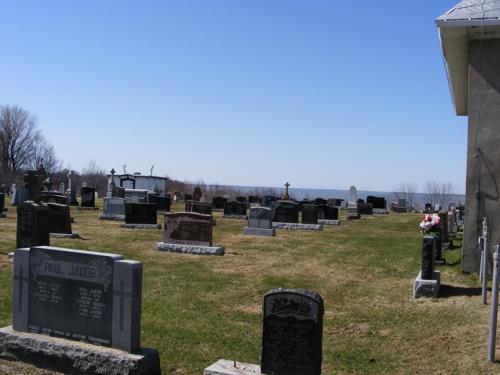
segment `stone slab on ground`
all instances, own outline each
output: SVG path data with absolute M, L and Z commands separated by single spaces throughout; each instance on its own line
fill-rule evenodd
M 425 280 L 421 278 L 421 270 L 414 281 L 413 295 L 415 299 L 420 298 L 437 298 L 439 293 L 440 283 L 440 271 L 434 271 L 433 276 L 433 280 Z
M 0 358 L 15 361 L 29 363 L 39 367 L 67 374 L 103 375 L 107 374 L 134 375 L 161 375 L 161 370 L 158 352 L 153 349 L 142 348 L 138 354 L 131 354 L 120 350 L 87 344 L 80 342 L 31 333 L 14 331 L 11 326 L 0 328 Z
M 156 249 L 159 251 L 163 251 L 179 253 L 183 253 L 197 255 L 215 255 L 220 256 L 224 255 L 225 251 L 224 247 L 216 246 L 201 246 L 182 244 L 174 244 L 162 242 L 156 243 Z
M 72 239 L 76 239 L 81 238 L 79 234 L 80 233 L 51 233 L 49 234 L 51 238 L 57 238 Z
M 387 209 L 381 209 L 373 208 L 373 214 L 376 215 L 385 215 L 389 214 L 389 210 Z
M 259 228 L 251 227 L 244 227 L 244 233 L 245 235 L 264 236 L 275 236 L 276 232 L 274 228 L 270 229 Z
M 223 359 L 221 359 L 211 365 L 204 370 L 204 375 L 261 375 L 260 366 L 258 365 L 239 362 L 232 361 Z
M 245 215 L 223 215 L 223 218 L 228 219 L 241 219 L 246 220 L 248 217 Z
M 125 220 L 125 215 L 109 214 L 102 213 L 99 215 L 99 219 L 102 220 L 123 221 Z
M 298 230 L 304 230 L 319 231 L 323 230 L 323 226 L 320 224 L 309 224 L 295 223 L 291 223 L 273 222 L 272 224 L 274 229 Z
M 134 229 L 162 229 L 162 225 L 160 224 L 121 224 L 122 229 L 123 228 Z
M 98 210 L 100 209 L 97 207 L 88 207 L 76 206 L 77 210 L 91 211 Z
M 322 219 L 318 219 L 318 224 L 325 225 L 340 225 L 341 221 L 339 220 L 332 220 Z

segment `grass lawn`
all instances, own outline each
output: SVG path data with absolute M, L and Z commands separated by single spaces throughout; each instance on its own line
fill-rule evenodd
M 72 207 L 71 212 L 75 222 L 72 229 L 84 238 L 75 240 L 51 239 L 51 245 L 79 249 L 117 253 L 143 263 L 142 345 L 159 349 L 163 374 L 202 374 L 204 368 L 221 358 L 258 364 L 261 341 L 262 319 L 261 307 L 263 296 L 269 289 L 277 287 L 305 288 L 319 292 L 325 303 L 323 342 L 323 374 L 500 374 L 500 365 L 486 362 L 487 342 L 490 306 L 481 305 L 480 286 L 475 277 L 460 273 L 460 241 L 455 241 L 455 249 L 443 253 L 449 264 L 437 268 L 442 272 L 442 299 L 413 301 L 412 286 L 420 266 L 422 239 L 417 227 L 422 215 L 392 213 L 386 216 L 366 217 L 358 221 L 342 221 L 341 226 L 325 226 L 323 232 L 277 231 L 277 237 L 248 237 L 243 235 L 244 220 L 221 219 L 221 213 L 215 213 L 214 244 L 225 246 L 227 254 L 222 257 L 210 257 L 156 252 L 153 245 L 162 239 L 162 231 L 122 229 L 119 222 L 99 221 L 97 211 L 78 211 Z M 8 218 L 0 220 L 0 318 L 0 326 L 11 325 L 11 309 L 12 261 L 5 255 L 14 248 L 16 226 L 15 209 L 9 207 Z M 50 374 L 26 365 L 0 361 L 0 374 Z M 182 211 L 181 205 L 174 207 L 174 211 Z

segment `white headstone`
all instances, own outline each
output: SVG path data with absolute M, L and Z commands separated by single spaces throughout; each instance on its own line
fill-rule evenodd
M 356 203 L 357 201 L 357 191 L 355 186 L 351 186 L 349 189 L 348 193 L 348 197 L 347 202 L 350 203 Z

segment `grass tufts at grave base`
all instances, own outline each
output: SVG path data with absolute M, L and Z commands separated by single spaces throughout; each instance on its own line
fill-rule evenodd
M 412 286 L 420 266 L 422 239 L 417 227 L 422 215 L 396 213 L 353 221 L 342 220 L 341 226 L 324 226 L 323 231 L 313 232 L 277 230 L 276 237 L 250 237 L 243 234 L 244 220 L 222 219 L 222 213 L 215 213 L 217 225 L 214 229 L 214 246 L 225 246 L 226 254 L 221 257 L 204 257 L 154 251 L 155 244 L 162 240 L 162 231 L 128 230 L 120 227 L 120 222 L 99 220 L 97 211 L 79 211 L 72 207 L 71 214 L 74 218 L 73 231 L 78 232 L 83 239 L 51 239 L 51 245 L 78 249 L 118 253 L 126 258 L 143 262 L 142 345 L 159 349 L 163 374 L 202 374 L 204 368 L 221 358 L 253 363 L 259 362 L 262 328 L 262 302 L 265 292 L 274 287 L 304 288 L 316 291 L 323 297 L 325 305 L 323 337 L 323 374 L 495 374 L 500 372 L 500 365 L 486 363 L 486 349 L 490 306 L 481 305 L 479 284 L 475 275 L 465 275 L 460 272 L 460 241 L 455 241 L 455 249 L 443 253 L 448 265 L 437 267 L 442 273 L 442 299 L 413 301 Z M 0 291 L 0 326 L 11 324 L 12 260 L 6 256 L 15 246 L 15 210 L 9 210 L 8 217 L 0 221 Z M 0 374 L 41 374 L 46 372 L 23 364 L 0 361 Z M 174 211 L 182 211 L 181 205 L 174 205 Z

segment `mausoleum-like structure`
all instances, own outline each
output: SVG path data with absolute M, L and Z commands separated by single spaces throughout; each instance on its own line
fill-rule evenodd
M 436 22 L 438 29 L 453 103 L 456 114 L 460 116 L 468 116 L 467 167 L 466 188 L 466 210 L 462 262 L 462 271 L 467 272 L 479 272 L 480 255 L 476 241 L 481 234 L 483 217 L 487 217 L 490 228 L 500 228 L 500 147 L 500 68 L 500 0 L 464 0 L 448 12 L 437 18 Z M 500 243 L 500 230 L 490 232 L 490 246 Z

